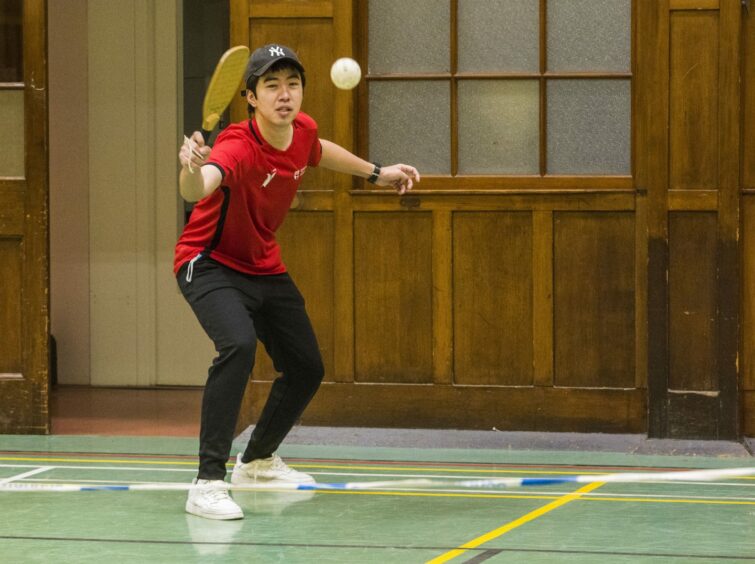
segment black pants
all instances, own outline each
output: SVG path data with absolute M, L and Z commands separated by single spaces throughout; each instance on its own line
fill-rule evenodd
M 316 392 L 324 375 L 324 370 L 317 342 L 301 294 L 288 274 L 261 276 L 247 275 L 226 267 L 211 259 L 203 257 L 195 262 L 189 282 L 187 278 L 188 263 L 182 266 L 177 276 L 179 286 L 202 326 L 214 343 L 218 355 L 210 367 L 202 404 L 198 478 L 215 480 L 224 478 L 242 398 L 254 364 L 257 338 L 262 342 L 281 376 L 276 379 L 243 456 L 244 462 L 271 456 L 294 425 Z

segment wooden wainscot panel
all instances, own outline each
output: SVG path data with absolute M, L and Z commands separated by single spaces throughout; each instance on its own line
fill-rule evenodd
M 252 17 L 257 18 L 296 18 L 333 17 L 333 4 L 332 0 L 249 0 L 249 11 Z
M 717 145 L 719 121 L 718 110 L 718 32 L 718 12 L 674 12 L 671 17 L 670 64 L 670 189 L 697 189 L 716 188 L 718 184 L 718 150 Z
M 669 0 L 669 7 L 671 11 L 678 10 L 718 10 L 720 6 L 719 5 L 720 0 Z
M 455 386 L 408 384 L 367 384 L 325 383 L 320 388 L 313 401 L 302 416 L 301 424 L 369 427 L 479 429 L 585 432 L 638 433 L 645 431 L 646 403 L 645 390 L 573 389 L 542 387 L 517 387 Z M 270 382 L 254 382 L 249 395 L 250 402 L 247 406 L 254 422 L 259 414 L 270 389 Z
M 717 222 L 716 213 L 696 212 L 670 212 L 669 217 L 669 286 L 670 290 L 669 305 L 669 348 L 670 352 L 669 389 L 676 390 L 707 391 L 718 389 L 717 372 L 716 279 L 716 244 Z
M 307 309 L 317 337 L 325 368 L 326 379 L 333 376 L 334 348 L 333 334 L 334 286 L 334 233 L 332 212 L 294 212 L 289 214 L 277 235 L 277 240 L 281 246 L 283 259 L 291 276 L 297 285 L 305 299 Z M 262 346 L 258 346 L 257 358 L 254 371 L 255 379 L 270 380 L 277 376 L 271 361 Z
M 743 16 L 744 22 L 742 40 L 744 44 L 744 61 L 742 65 L 743 83 L 741 103 L 743 115 L 742 155 L 746 156 L 742 163 L 743 168 L 742 187 L 751 190 L 755 190 L 755 138 L 755 4 L 751 2 L 751 11 Z
M 0 179 L 0 236 L 19 236 L 23 234 L 24 230 L 24 190 L 25 182 L 22 180 L 7 180 Z
M 744 398 L 744 435 L 749 436 L 755 436 L 755 251 L 755 196 L 747 196 L 743 197 L 742 204 L 743 232 L 742 237 L 742 246 L 744 250 L 742 255 L 743 265 L 742 279 L 743 283 L 742 301 L 742 363 L 741 367 L 742 387 Z
M 432 341 L 433 337 L 432 301 L 433 297 L 432 254 L 432 215 L 425 212 L 375 214 L 357 213 L 354 218 L 355 380 L 362 382 L 432 382 L 433 376 Z
M 571 212 L 554 213 L 554 299 L 555 321 L 555 382 L 557 386 L 577 387 L 633 388 L 635 384 L 635 233 L 634 217 L 631 213 Z
M 533 385 L 533 351 L 532 214 L 525 212 L 458 212 L 453 214 L 453 244 L 454 380 L 455 384 L 500 385 Z
M 21 239 L 4 239 L 0 238 L 0 305 L 0 336 L 0 379 L 7 378 L 18 378 L 23 369 L 22 344 L 23 318 L 22 313 L 22 264 Z

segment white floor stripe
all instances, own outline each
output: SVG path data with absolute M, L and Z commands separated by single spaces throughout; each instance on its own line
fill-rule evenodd
M 436 474 L 372 473 L 321 471 L 310 471 L 309 474 L 319 476 L 337 476 L 353 478 L 420 478 L 456 480 L 463 479 L 480 479 L 480 476 L 467 476 Z M 192 467 L 175 468 L 139 466 L 141 467 L 65 465 L 56 465 L 44 468 L 76 469 L 76 470 L 99 471 L 156 472 L 169 472 L 196 473 L 196 468 Z M 717 487 L 721 486 L 743 488 L 755 488 L 755 481 L 744 479 L 740 482 L 692 481 L 681 482 L 669 480 L 645 481 L 641 483 L 682 486 L 687 485 L 694 485 L 706 487 Z M 0 464 L 0 468 L 39 468 L 39 465 L 31 464 Z M 497 492 L 507 491 L 507 488 L 501 487 Z M 555 490 L 543 490 L 550 493 Z
M 43 467 L 37 467 L 33 470 L 13 476 L 6 478 L 0 479 L 0 484 L 4 484 L 9 483 L 25 478 L 36 475 L 54 468 L 54 466 L 45 466 Z

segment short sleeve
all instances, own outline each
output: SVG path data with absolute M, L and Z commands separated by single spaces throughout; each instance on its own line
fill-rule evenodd
M 312 146 L 311 151 L 309 157 L 308 165 L 314 167 L 318 166 L 322 155 L 322 147 L 319 139 L 315 134 L 314 142 Z
M 315 167 L 319 164 L 322 154 L 322 149 L 319 138 L 318 131 L 318 127 L 316 122 L 311 116 L 301 111 L 296 118 L 296 125 L 306 137 L 307 140 L 310 144 L 309 148 L 307 165 Z
M 220 133 L 217 138 L 208 159 L 207 164 L 214 165 L 221 169 L 225 181 L 233 176 L 238 167 L 239 162 L 248 154 L 248 140 L 242 127 L 235 124 Z

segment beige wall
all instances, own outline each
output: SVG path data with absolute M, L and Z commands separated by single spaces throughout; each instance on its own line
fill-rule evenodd
M 51 330 L 57 341 L 59 381 L 70 384 L 87 384 L 90 380 L 89 266 L 88 127 L 87 34 L 87 0 L 50 0 L 48 8 L 49 131 L 50 217 L 50 258 Z
M 117 386 L 202 384 L 213 349 L 179 293 L 172 275 L 172 250 L 179 230 L 180 204 L 177 194 L 177 150 L 181 136 L 180 1 L 122 0 L 51 0 L 49 17 L 51 180 L 51 275 L 52 331 L 58 342 L 58 379 L 60 383 Z

